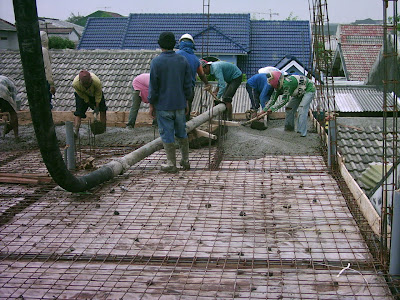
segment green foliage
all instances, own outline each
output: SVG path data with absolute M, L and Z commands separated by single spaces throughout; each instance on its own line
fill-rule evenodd
M 317 42 L 316 46 L 315 47 L 315 58 L 319 61 L 320 65 L 320 67 L 327 68 L 328 68 L 331 66 L 333 57 L 333 51 L 331 50 L 327 50 L 323 42 Z
M 115 17 L 109 13 L 104 11 L 99 10 L 95 12 L 86 16 L 81 16 L 78 14 L 77 16 L 72 13 L 71 14 L 69 18 L 66 21 L 85 27 L 87 20 L 89 17 L 106 18 Z
M 287 18 L 284 20 L 293 21 L 298 20 L 299 17 L 297 16 L 293 16 L 293 12 L 291 12 Z
M 205 76 L 207 77 L 207 79 L 209 82 L 216 81 L 216 79 L 214 75 L 210 74 Z
M 81 16 L 78 14 L 79 15 L 74 15 L 72 12 L 70 16 L 66 21 L 74 24 L 79 25 L 84 27 L 86 23 L 87 19 L 87 17 Z
M 73 49 L 75 48 L 75 44 L 73 41 L 56 36 L 52 37 L 49 37 L 49 49 Z
M 400 22 L 400 17 L 398 14 L 396 17 L 397 27 L 397 31 L 400 31 L 400 27 L 399 20 Z M 389 23 L 394 23 L 394 21 L 393 17 L 389 17 L 388 20 Z

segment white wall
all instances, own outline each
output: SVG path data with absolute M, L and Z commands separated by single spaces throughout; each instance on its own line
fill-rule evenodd
M 14 31 L 0 31 L 0 49 L 17 50 L 19 49 L 18 42 L 17 33 Z

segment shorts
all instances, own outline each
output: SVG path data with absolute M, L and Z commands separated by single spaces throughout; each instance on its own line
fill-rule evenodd
M 173 110 L 165 111 L 167 110 L 156 111 L 159 132 L 162 140 L 165 143 L 175 143 L 175 136 L 179 138 L 187 138 L 186 125 L 186 120 L 185 109 L 180 109 L 178 110 Z
M 82 118 L 86 118 L 86 112 L 89 107 L 94 110 L 95 106 L 96 106 L 95 99 L 94 97 L 89 97 L 89 103 L 87 103 L 75 92 L 76 110 L 74 113 L 74 115 Z M 99 112 L 103 112 L 107 111 L 107 107 L 105 103 L 104 93 L 103 92 L 102 97 L 102 98 L 99 105 Z

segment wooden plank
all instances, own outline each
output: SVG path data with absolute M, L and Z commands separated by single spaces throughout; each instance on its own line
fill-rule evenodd
M 231 121 L 221 121 L 223 125 L 232 127 L 236 127 L 240 126 L 240 123 L 239 122 Z M 214 124 L 219 124 L 219 121 L 217 120 L 213 120 L 215 119 L 211 120 L 211 123 Z
M 381 221 L 380 217 L 371 203 L 368 198 L 353 178 L 348 171 L 343 161 L 343 158 L 339 156 L 339 166 L 341 174 L 354 197 L 361 211 L 376 235 L 380 236 Z
M 217 139 L 217 136 L 210 133 L 206 131 L 200 130 L 202 129 L 195 128 L 194 131 L 198 138 L 199 137 L 205 137 L 215 140 Z
M 0 177 L 0 183 L 7 183 L 24 184 L 39 184 L 39 180 L 38 179 L 28 178 L 9 177 L 8 177 Z
M 33 173 L 6 173 L 0 172 L 0 177 L 16 177 L 33 178 L 43 177 L 50 178 L 48 173 L 38 173 L 37 174 Z
M 109 111 L 106 113 L 107 117 L 107 127 L 125 127 L 129 117 L 129 111 Z M 67 121 L 73 122 L 74 118 L 73 111 L 52 111 L 53 120 L 55 124 L 61 124 Z M 152 124 L 152 118 L 150 117 L 148 112 L 139 112 L 136 121 L 136 126 L 140 127 L 143 126 L 147 126 Z M 27 109 L 26 111 L 18 111 L 18 116 L 19 124 L 21 125 L 32 124 L 30 113 Z M 86 113 L 87 117 L 85 120 L 82 120 L 83 123 L 89 120 L 94 121 L 94 116 L 92 111 L 89 111 Z
M 35 173 L 0 173 L 0 182 L 13 183 L 25 183 L 29 184 L 30 183 L 34 184 L 43 183 L 49 183 L 53 181 L 51 177 L 47 174 L 43 173 L 33 174 Z M 32 180 L 32 182 L 29 181 Z

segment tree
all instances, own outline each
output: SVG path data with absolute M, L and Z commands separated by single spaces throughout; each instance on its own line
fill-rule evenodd
M 87 19 L 87 17 L 81 16 L 80 16 L 78 12 L 78 15 L 71 13 L 70 17 L 65 21 L 78 25 L 83 26 L 85 26 Z
M 52 37 L 49 37 L 49 49 L 75 49 L 75 44 L 73 41 L 56 36 Z
M 397 31 L 400 31 L 400 27 L 399 20 L 400 22 L 400 17 L 398 14 L 396 17 L 397 27 Z M 394 23 L 394 19 L 393 17 L 389 17 L 388 20 L 389 23 Z
M 297 16 L 293 16 L 293 12 L 290 12 L 289 16 L 284 20 L 293 21 L 298 20 L 299 17 Z

